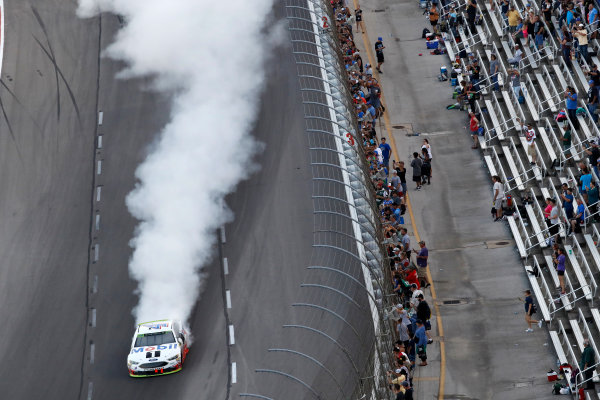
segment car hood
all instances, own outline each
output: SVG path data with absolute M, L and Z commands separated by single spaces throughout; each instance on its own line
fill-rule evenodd
M 132 348 L 128 357 L 128 361 L 134 361 L 140 363 L 152 362 L 161 361 L 165 361 L 170 358 L 180 353 L 180 349 L 178 343 L 169 343 L 171 344 L 159 345 L 155 346 L 137 347 Z M 151 353 L 151 357 L 147 357 L 147 353 Z

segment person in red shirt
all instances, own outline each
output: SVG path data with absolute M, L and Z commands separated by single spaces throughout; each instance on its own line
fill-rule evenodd
M 472 149 L 477 149 L 478 138 L 479 122 L 474 113 L 473 112 L 469 112 L 470 122 L 470 129 L 471 135 L 473 139 L 473 144 Z
M 410 268 L 406 270 L 405 269 L 404 275 L 405 273 L 405 279 L 409 284 L 413 284 L 413 283 L 417 285 L 417 288 L 420 288 L 420 286 L 417 272 L 415 268 Z

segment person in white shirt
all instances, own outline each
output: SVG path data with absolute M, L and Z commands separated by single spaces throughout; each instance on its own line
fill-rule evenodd
M 534 141 L 536 137 L 536 136 L 535 132 L 531 123 L 527 125 L 528 128 L 526 132 L 525 131 L 525 135 L 527 142 L 528 147 L 527 148 L 527 154 L 531 156 L 532 162 L 531 160 L 531 165 L 536 165 L 537 155 Z
M 417 288 L 417 284 L 412 283 L 410 289 L 412 293 L 411 297 L 410 302 L 412 308 L 416 309 L 417 306 L 419 302 L 418 296 L 423 295 L 423 291 Z
M 514 57 L 508 59 L 508 63 L 515 66 L 518 66 L 521 61 L 521 60 L 523 57 L 523 52 L 518 44 L 516 44 L 515 47 L 515 52 Z
M 502 207 L 502 202 L 504 199 L 504 186 L 501 181 L 500 177 L 495 174 L 492 178 L 494 183 L 493 186 L 493 194 L 494 192 L 493 201 L 493 206 L 496 211 L 496 217 L 493 222 L 495 222 L 501 219 L 503 210 Z

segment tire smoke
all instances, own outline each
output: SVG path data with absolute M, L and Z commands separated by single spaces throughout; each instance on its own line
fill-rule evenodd
M 156 90 L 172 95 L 173 101 L 169 123 L 163 128 L 145 160 L 136 170 L 137 184 L 126 200 L 128 209 L 140 222 L 130 243 L 134 250 L 129 263 L 130 274 L 138 283 L 137 293 L 139 301 L 133 313 L 137 322 L 168 318 L 187 321 L 200 293 L 203 277 L 202 268 L 212 258 L 217 228 L 232 219 L 232 214 L 224 204 L 224 198 L 254 169 L 252 160 L 261 147 L 250 135 L 256 117 L 260 92 L 264 83 L 264 64 L 271 44 L 263 30 L 273 5 L 272 0 L 79 0 L 78 16 L 90 17 L 107 11 L 122 16 L 126 22 L 104 54 L 128 65 L 118 76 L 122 78 L 151 76 Z

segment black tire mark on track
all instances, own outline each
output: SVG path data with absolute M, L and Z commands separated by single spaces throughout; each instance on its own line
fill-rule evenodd
M 55 69 L 55 76 L 57 92 L 57 119 L 60 120 L 61 111 L 60 90 L 59 77 L 58 70 L 57 66 L 55 62 L 55 57 L 44 22 L 43 21 L 36 8 L 32 5 L 30 5 L 32 11 L 35 17 L 43 32 L 47 42 L 50 53 L 52 55 L 51 59 L 54 63 Z M 41 47 L 41 44 L 36 37 L 36 42 L 37 40 Z
M 41 133 L 43 133 L 43 129 L 41 127 L 37 122 L 33 116 L 19 99 L 13 91 L 8 87 L 4 81 L 4 80 L 0 79 L 0 85 L 5 88 L 8 93 L 10 94 L 17 104 L 23 108 L 31 120 Z
M 69 84 L 61 70 L 58 66 L 55 60 L 52 55 L 44 46 L 38 38 L 34 34 L 33 36 L 40 47 L 52 62 L 57 72 L 61 79 L 64 83 L 69 94 L 71 100 L 73 104 L 78 120 L 78 121 L 81 126 L 81 118 L 79 108 L 73 92 L 72 91 Z
M 24 161 L 21 153 L 19 148 L 17 144 L 16 138 L 7 114 L 1 96 L 0 98 L 0 108 L 4 117 L 5 120 L 11 137 L 13 142 L 20 161 L 22 165 L 24 165 Z
M 88 398 L 84 393 L 85 381 L 89 374 L 86 375 L 86 357 L 87 343 L 89 336 L 89 327 L 90 295 L 92 288 L 90 285 L 91 267 L 92 265 L 91 252 L 94 235 L 94 215 L 97 177 L 96 170 L 97 159 L 96 142 L 99 127 L 98 122 L 99 115 L 95 111 L 96 121 L 94 131 L 94 139 L 92 149 L 93 155 L 92 159 L 93 161 L 90 203 L 89 242 L 88 240 L 88 255 L 86 269 L 87 282 L 85 304 L 85 327 L 83 337 L 82 360 L 81 358 L 79 394 L 78 398 L 83 400 Z M 98 43 L 97 66 L 96 89 L 96 96 L 95 109 L 98 110 L 100 91 L 101 57 L 102 31 L 102 16 L 98 15 Z

